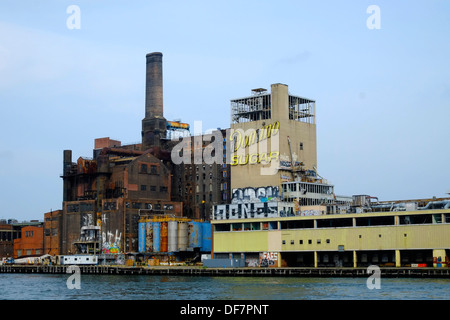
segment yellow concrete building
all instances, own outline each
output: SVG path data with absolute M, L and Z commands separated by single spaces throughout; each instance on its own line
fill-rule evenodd
M 216 258 L 245 258 L 247 265 L 258 266 L 267 254 L 273 257 L 272 266 L 282 267 L 328 267 L 333 266 L 354 267 L 374 264 L 382 266 L 446 266 L 450 252 L 450 209 L 436 209 L 432 210 L 399 211 L 302 216 L 267 218 L 218 220 L 212 221 L 214 228 L 214 253 Z
M 365 195 L 339 196 L 334 193 L 334 187 L 318 174 L 315 114 L 315 101 L 291 95 L 285 84 L 273 84 L 269 93 L 264 89 L 254 89 L 249 97 L 231 100 L 231 155 L 230 159 L 232 198 L 229 204 L 215 205 L 212 215 L 212 254 L 214 258 L 245 259 L 245 266 L 304 267 L 361 267 L 375 264 L 381 266 L 443 267 L 447 265 L 450 252 L 450 198 L 379 202 L 376 198 Z
M 281 181 L 292 179 L 292 167 L 294 166 L 300 170 L 313 170 L 317 165 L 315 110 L 315 101 L 289 94 L 287 85 L 281 84 L 272 84 L 270 94 L 264 89 L 254 89 L 252 96 L 231 100 L 231 150 L 233 154 L 230 161 L 231 167 L 231 189 L 254 187 L 280 187 Z

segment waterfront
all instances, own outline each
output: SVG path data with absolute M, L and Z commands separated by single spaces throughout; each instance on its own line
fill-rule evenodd
M 0 274 L 1 299 L 8 300 L 191 300 L 262 300 L 419 300 L 450 300 L 450 279 L 390 278 L 381 278 L 380 289 L 368 289 L 366 282 L 368 278 L 332 278 L 272 277 L 224 277 L 164 275 L 100 275 L 80 274 L 80 289 L 68 289 L 67 282 L 69 274 L 9 274 Z

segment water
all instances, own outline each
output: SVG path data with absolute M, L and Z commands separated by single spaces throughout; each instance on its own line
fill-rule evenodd
M 0 287 L 2 291 L 0 299 L 11 300 L 164 300 L 376 300 L 450 300 L 450 279 L 417 279 L 413 278 L 381 279 L 380 289 L 368 289 L 365 278 L 327 278 L 261 277 L 214 277 L 192 276 L 118 275 L 87 275 L 81 274 L 80 281 L 81 289 L 68 289 L 67 284 L 70 274 L 0 274 Z

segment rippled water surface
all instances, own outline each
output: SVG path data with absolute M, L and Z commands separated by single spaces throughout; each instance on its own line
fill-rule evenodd
M 80 275 L 80 289 L 68 289 L 67 282 L 71 275 L 31 274 L 0 274 L 1 299 L 54 300 L 201 300 L 326 300 L 362 300 L 382 299 L 393 300 L 403 300 L 407 299 L 424 300 L 450 299 L 450 279 L 381 279 L 380 289 L 368 289 L 365 278 L 292 278 L 270 277 L 204 277 L 192 276 L 116 275 Z

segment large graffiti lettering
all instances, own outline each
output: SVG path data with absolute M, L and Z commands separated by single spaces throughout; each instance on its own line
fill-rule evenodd
M 276 252 L 264 252 L 260 253 L 260 260 L 259 265 L 260 263 L 260 267 L 277 267 L 278 265 L 278 253 Z
M 240 219 L 257 218 L 269 218 L 278 216 L 278 204 L 275 202 L 259 202 L 255 203 L 234 204 L 216 205 L 214 208 L 214 219 L 217 220 Z
M 111 232 L 103 232 L 102 235 L 102 253 L 107 254 L 116 254 L 121 253 L 120 244 L 121 246 L 121 233 L 119 233 L 117 229 L 114 234 Z
M 94 224 L 94 214 L 84 213 L 81 216 L 81 227 L 89 226 L 93 226 Z
M 231 203 L 234 204 L 248 203 L 261 202 L 275 201 L 279 200 L 279 188 L 276 186 L 268 186 L 266 187 L 259 187 L 255 188 L 251 187 L 233 189 L 232 194 L 232 198 Z

